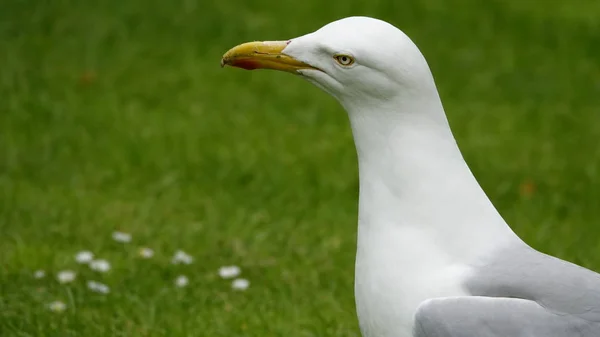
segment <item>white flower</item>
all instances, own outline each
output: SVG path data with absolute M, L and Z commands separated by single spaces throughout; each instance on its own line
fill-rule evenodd
M 237 276 L 241 273 L 241 269 L 237 266 L 233 265 L 229 266 L 224 266 L 220 268 L 219 269 L 219 274 L 222 278 L 226 279 L 233 278 Z
M 61 312 L 65 310 L 66 309 L 66 305 L 64 302 L 60 301 L 52 301 L 48 306 L 49 309 L 54 312 Z
M 91 291 L 103 294 L 107 294 L 110 292 L 110 288 L 106 285 L 95 281 L 88 281 L 87 284 L 88 289 L 92 290 Z
M 76 273 L 73 271 L 69 270 L 65 270 L 57 273 L 57 279 L 59 283 L 63 284 L 72 282 L 76 277 Z
M 190 264 L 193 262 L 193 258 L 191 256 L 180 250 L 178 250 L 175 254 L 172 259 L 172 263 L 174 264 L 178 264 L 182 263 L 185 264 Z
M 232 289 L 237 290 L 245 290 L 249 287 L 250 283 L 247 279 L 239 278 L 240 279 L 235 279 L 232 283 Z
M 36 270 L 38 271 L 35 271 L 33 275 L 35 277 L 33 278 L 39 279 L 44 278 L 46 274 L 45 275 L 45 271 L 41 270 Z
M 179 276 L 178 276 L 175 281 L 175 285 L 178 287 L 184 287 L 188 285 L 189 281 L 187 277 L 183 275 Z
M 81 251 L 77 253 L 75 257 L 76 262 L 80 263 L 81 264 L 85 264 L 90 263 L 93 259 L 94 256 L 92 252 L 88 251 Z
M 115 241 L 125 243 L 127 243 L 131 241 L 131 234 L 117 231 L 115 231 L 114 233 L 113 231 L 112 237 Z
M 139 249 L 139 253 L 140 257 L 147 259 L 151 258 L 154 256 L 154 252 L 153 250 L 149 248 L 144 247 Z
M 101 259 L 97 260 L 93 260 L 90 264 L 90 268 L 95 271 L 101 272 L 103 273 L 109 271 L 111 268 L 110 264 L 108 261 Z

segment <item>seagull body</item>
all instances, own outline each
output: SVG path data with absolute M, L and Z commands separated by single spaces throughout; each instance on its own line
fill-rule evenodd
M 367 17 L 352 17 L 333 22 L 314 32 L 288 41 L 251 42 L 235 47 L 224 55 L 222 64 L 248 69 L 267 68 L 298 74 L 335 97 L 348 113 L 358 157 L 360 185 L 357 250 L 355 270 L 355 298 L 360 327 L 364 337 L 600 337 L 600 274 L 536 251 L 521 240 L 506 223 L 485 194 L 465 162 L 450 129 L 433 77 L 425 59 L 413 42 L 400 30 L 388 23 Z

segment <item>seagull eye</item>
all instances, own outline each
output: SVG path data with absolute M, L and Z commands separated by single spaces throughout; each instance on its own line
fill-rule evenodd
M 349 66 L 353 64 L 354 63 L 354 59 L 351 56 L 342 54 L 337 54 L 339 55 L 335 55 L 334 58 L 337 62 L 338 63 L 343 66 Z

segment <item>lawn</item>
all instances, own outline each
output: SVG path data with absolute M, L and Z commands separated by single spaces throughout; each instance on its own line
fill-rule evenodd
M 335 100 L 298 77 L 271 71 L 248 72 L 219 66 L 220 56 L 233 45 L 250 40 L 285 39 L 308 33 L 333 20 L 350 15 L 372 15 L 392 22 L 411 36 L 428 58 L 459 145 L 482 186 L 514 230 L 537 249 L 600 271 L 600 22 L 600 2 L 587 0 L 557 1 L 394 0 L 300 1 L 291 2 L 226 0 L 219 2 L 184 0 L 27 1 L 3 0 L 0 11 L 0 336 L 359 336 L 354 307 L 353 282 L 357 208 L 357 160 L 346 115 Z M 112 270 L 101 274 L 75 262 L 74 255 L 86 249 L 111 262 Z M 221 279 L 216 271 L 223 265 L 238 265 L 251 286 L 245 291 L 231 290 L 231 280 Z M 194 257 L 193 264 L 172 265 L 171 256 L 180 249 Z M 95 280 L 109 285 L 110 294 L 96 294 L 87 289 L 86 280 Z M 55 274 L 68 268 L 79 273 L 72 283 L 58 284 Z M 116 230 L 132 234 L 130 243 L 115 242 L 110 235 Z M 67 305 L 64 312 L 51 312 L 47 304 L 58 299 Z M 140 247 L 151 247 L 156 254 L 149 260 L 138 257 Z M 173 282 L 179 274 L 189 277 L 188 287 L 178 288 Z M 47 276 L 39 280 L 32 276 L 36 269 L 46 270 Z

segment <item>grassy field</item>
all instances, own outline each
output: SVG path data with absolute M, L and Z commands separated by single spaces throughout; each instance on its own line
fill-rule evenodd
M 152 0 L 144 1 L 31 1 L 3 0 L 0 13 L 0 336 L 359 336 L 353 300 L 353 274 L 357 204 L 357 177 L 356 158 L 346 115 L 332 98 L 299 78 L 276 72 L 252 72 L 219 68 L 220 55 L 232 46 L 248 40 L 285 39 L 308 33 L 333 20 L 350 15 L 372 15 L 394 23 L 412 37 L 429 60 L 457 140 L 478 179 L 513 229 L 534 247 L 600 271 L 600 15 L 599 1 L 575 0 L 570 2 L 443 0 L 399 1 L 390 0 L 322 2 Z M 86 249 L 112 262 L 112 270 L 100 275 L 74 262 L 74 253 Z M 230 282 L 217 276 L 219 266 L 237 264 L 251 284 L 247 291 L 231 291 Z M 111 286 L 109 295 L 91 294 L 84 283 L 91 278 Z M 180 248 L 195 257 L 192 265 L 171 265 L 171 255 Z M 65 268 L 79 272 L 77 279 L 68 285 L 58 284 L 54 275 Z M 133 234 L 132 242 L 124 244 L 113 241 L 110 234 L 116 229 Z M 136 251 L 146 245 L 157 252 L 151 260 L 141 260 Z M 68 304 L 63 313 L 51 312 L 46 305 L 55 299 Z M 172 281 L 181 273 L 191 280 L 186 288 L 176 288 Z M 49 274 L 45 279 L 34 279 L 33 272 L 41 268 Z

